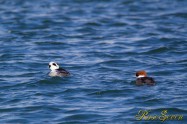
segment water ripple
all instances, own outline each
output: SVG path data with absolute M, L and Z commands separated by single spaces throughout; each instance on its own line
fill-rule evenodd
M 181 114 L 185 116 L 182 121 L 173 121 L 172 123 L 181 123 L 186 122 L 186 81 L 187 58 L 186 18 L 186 6 L 187 4 L 185 0 L 154 0 L 150 1 L 146 0 L 137 1 L 127 0 L 104 0 L 98 1 L 94 0 L 58 0 L 54 1 L 46 0 L 42 1 L 4 0 L 0 0 L 0 65 L 1 72 L 0 75 L 0 106 L 0 123 L 57 123 L 118 123 L 136 123 L 135 115 L 141 110 L 150 110 L 155 114 L 159 114 L 163 110 L 168 110 L 168 114 Z M 138 70 L 146 70 L 149 76 L 154 77 L 156 81 L 156 86 L 135 86 L 135 72 Z M 48 76 L 49 71 L 48 64 L 51 61 L 55 61 L 71 73 L 71 77 L 60 78 L 56 77 L 52 78 Z M 138 123 L 149 123 L 148 121 L 141 121 Z M 150 121 L 150 123 L 159 123 L 154 121 Z M 170 121 L 165 122 L 170 123 Z

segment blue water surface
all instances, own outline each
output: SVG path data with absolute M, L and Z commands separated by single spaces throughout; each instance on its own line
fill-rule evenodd
M 154 124 L 164 123 L 159 120 L 150 121 L 142 120 L 138 121 L 136 116 L 140 110 L 150 110 L 152 115 L 157 114 L 159 116 L 162 110 L 167 110 L 168 115 L 176 114 L 183 115 L 183 120 L 166 120 L 165 123 L 172 124 L 186 124 L 187 120 L 187 33 L 187 0 L 0 0 L 0 107 L 0 123 L 3 124 L 94 124 L 132 124 L 136 123 L 141 124 Z M 72 76 L 63 78 L 55 77 L 53 78 L 48 76 L 48 64 L 51 60 L 57 62 L 70 72 Z M 136 86 L 134 83 L 136 70 L 146 70 L 149 76 L 154 77 L 156 81 L 156 86 Z

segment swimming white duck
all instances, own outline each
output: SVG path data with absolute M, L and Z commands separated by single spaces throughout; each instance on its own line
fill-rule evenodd
M 70 75 L 70 73 L 64 69 L 59 66 L 56 62 L 50 62 L 49 65 L 49 67 L 51 71 L 49 74 L 49 76 L 53 77 L 57 76 L 62 77 Z

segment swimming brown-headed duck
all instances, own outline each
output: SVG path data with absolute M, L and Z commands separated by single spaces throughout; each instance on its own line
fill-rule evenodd
M 136 74 L 136 85 L 142 85 L 146 84 L 149 85 L 155 85 L 155 82 L 153 78 L 151 77 L 147 77 L 147 75 L 146 71 L 142 70 L 141 71 L 137 71 Z

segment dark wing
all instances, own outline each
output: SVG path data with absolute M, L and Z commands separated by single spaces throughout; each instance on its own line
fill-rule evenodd
M 62 68 L 60 68 L 56 70 L 60 73 L 62 73 L 67 75 L 71 74 L 69 72 Z
M 136 81 L 136 85 L 140 85 L 138 86 L 146 84 L 149 85 L 155 85 L 155 82 L 153 78 L 149 77 L 143 77 L 141 78 L 137 78 Z
M 143 82 L 142 78 L 137 78 L 136 81 L 136 85 L 140 86 L 143 85 L 144 85 L 144 80 Z
M 145 83 L 148 85 L 155 85 L 155 82 L 153 78 L 149 77 L 146 77 L 142 80 L 144 80 L 144 84 Z

